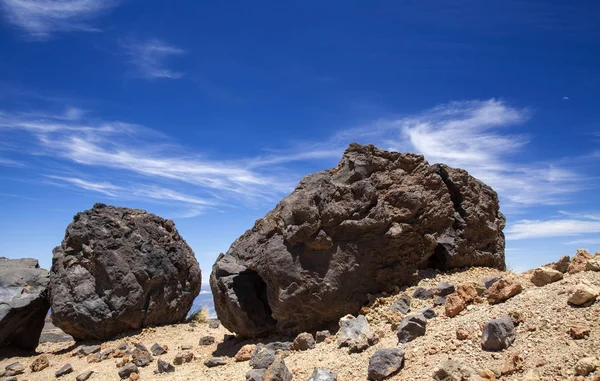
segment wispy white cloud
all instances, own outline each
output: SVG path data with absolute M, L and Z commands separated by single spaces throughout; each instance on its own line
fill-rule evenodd
M 570 245 L 579 245 L 583 246 L 588 245 L 600 245 L 600 238 L 592 239 L 594 238 L 590 239 L 581 239 L 565 242 L 565 244 Z
M 97 192 L 109 196 L 122 199 L 141 198 L 170 202 L 179 202 L 185 204 L 192 204 L 200 206 L 212 206 L 217 204 L 215 202 L 154 185 L 117 186 L 109 182 L 98 182 L 86 180 L 80 178 L 51 175 L 46 175 L 47 178 L 58 180 L 71 184 L 83 190 L 88 191 Z
M 455 167 L 466 169 L 471 174 L 493 187 L 501 197 L 503 210 L 511 214 L 520 214 L 525 207 L 540 205 L 558 205 L 568 203 L 573 195 L 587 186 L 585 177 L 571 168 L 564 167 L 560 161 L 530 162 L 516 161 L 515 156 L 525 150 L 532 138 L 524 134 L 514 133 L 514 127 L 524 123 L 530 118 L 531 112 L 526 109 L 514 107 L 501 100 L 491 99 L 484 101 L 454 102 L 431 109 L 419 114 L 393 119 L 379 120 L 364 126 L 339 131 L 328 141 L 300 146 L 293 152 L 285 152 L 259 158 L 253 165 L 279 164 L 307 158 L 339 157 L 349 142 L 372 143 L 380 147 L 403 152 L 412 152 L 423 154 L 430 163 L 440 162 Z
M 186 51 L 175 46 L 170 45 L 163 41 L 156 39 L 152 39 L 144 41 L 130 39 L 119 42 L 128 61 L 136 69 L 137 75 L 147 79 L 178 79 L 182 77 L 184 73 L 167 68 L 167 61 L 170 57 L 184 55 Z
M 523 220 L 509 225 L 505 231 L 507 240 L 514 240 L 553 237 L 578 236 L 586 234 L 600 233 L 600 220 L 578 219 L 568 219 L 531 220 Z
M 56 32 L 71 31 L 75 30 L 86 31 L 99 31 L 89 23 L 91 19 L 116 6 L 121 1 L 117 0 L 0 0 L 2 6 L 8 21 L 25 31 L 29 35 L 36 38 L 45 38 Z
M 67 184 L 74 188 L 121 199 L 140 198 L 155 202 L 183 203 L 189 206 L 185 216 L 196 215 L 208 207 L 273 202 L 292 189 L 298 179 L 294 176 L 274 175 L 269 168 L 252 168 L 247 164 L 253 159 L 232 161 L 210 158 L 194 153 L 173 142 L 163 135 L 145 127 L 121 122 L 90 122 L 82 119 L 79 112 L 75 113 L 78 118 L 64 118 L 72 112 L 68 109 L 67 113 L 57 113 L 54 117 L 47 113 L 24 113 L 12 114 L 0 111 L 0 135 L 27 134 L 34 139 L 27 139 L 28 147 L 21 147 L 23 152 L 49 157 L 49 162 L 56 161 L 75 167 L 89 174 L 84 177 L 61 173 L 46 175 L 55 184 Z
M 0 157 L 0 166 L 11 167 L 23 167 L 26 165 L 23 162 L 5 158 Z

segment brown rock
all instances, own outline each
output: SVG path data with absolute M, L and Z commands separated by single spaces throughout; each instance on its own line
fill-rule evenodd
M 523 369 L 524 361 L 523 357 L 518 352 L 514 352 L 508 356 L 505 361 L 501 373 L 503 375 L 509 375 L 522 370 Z
M 116 366 L 117 368 L 121 368 L 126 365 L 126 364 L 130 362 L 130 359 L 128 355 L 124 355 L 120 361 L 116 362 Z
M 586 306 L 592 304 L 596 299 L 598 292 L 592 287 L 588 285 L 584 284 L 578 284 L 571 287 L 568 291 L 569 296 L 568 301 L 570 303 L 577 306 Z
M 587 250 L 583 249 L 578 249 L 576 254 L 571 261 L 569 265 L 568 270 L 569 274 L 572 274 L 580 272 L 585 271 L 587 266 L 587 262 L 593 257 Z
M 457 292 L 459 296 L 463 299 L 466 304 L 474 302 L 478 295 L 478 290 L 477 292 L 476 284 L 473 282 L 467 282 L 459 285 L 456 292 Z
M 577 325 L 570 327 L 568 331 L 569 335 L 574 339 L 578 340 L 579 339 L 583 339 L 589 336 L 590 332 L 590 328 L 582 325 Z
M 183 363 L 187 363 L 191 362 L 194 358 L 194 354 L 191 352 L 187 351 L 185 352 L 181 352 L 177 354 L 173 361 L 173 364 L 178 365 L 182 365 Z
M 305 332 L 304 333 L 300 333 L 294 340 L 292 344 L 292 349 L 298 351 L 304 351 L 310 349 L 314 349 L 316 344 L 313 335 L 309 333 Z
M 570 256 L 563 256 L 556 262 L 549 265 L 552 268 L 562 273 L 566 273 L 568 270 L 570 263 Z
M 577 375 L 586 376 L 595 371 L 598 366 L 598 360 L 594 357 L 587 357 L 579 360 L 575 366 L 575 372 Z
M 594 257 L 587 262 L 586 266 L 586 270 L 589 271 L 600 271 L 600 258 L 596 257 Z
M 472 338 L 472 334 L 467 329 L 463 328 L 457 328 L 456 331 L 456 338 L 460 340 L 465 340 L 470 339 Z
M 490 304 L 496 304 L 504 301 L 522 292 L 522 285 L 515 280 L 502 278 L 491 286 L 488 290 L 488 300 Z
M 457 315 L 464 310 L 466 306 L 465 302 L 458 294 L 452 294 L 447 297 L 445 307 L 445 312 L 448 317 L 453 317 Z
M 479 376 L 484 379 L 492 381 L 496 381 L 497 379 L 493 371 L 488 369 L 484 369 L 479 372 Z
M 369 295 L 393 291 L 395 287 L 414 284 L 414 273 L 422 266 L 444 270 L 468 266 L 483 266 L 504 269 L 504 216 L 500 213 L 497 195 L 493 190 L 464 171 L 441 165 L 429 165 L 422 156 L 385 151 L 370 145 L 350 144 L 336 168 L 309 175 L 302 179 L 295 190 L 232 244 L 227 253 L 219 256 L 214 265 L 210 280 L 216 312 L 225 328 L 247 337 L 254 337 L 273 333 L 312 332 L 334 323 L 347 314 L 357 314 L 369 300 Z M 347 282 L 349 276 L 361 282 Z M 312 290 L 319 290 L 318 298 Z
M 525 318 L 524 314 L 520 311 L 516 310 L 513 310 L 509 312 L 508 315 L 511 319 L 512 320 L 514 325 L 517 326 L 525 322 Z
M 34 361 L 30 366 L 31 371 L 34 372 L 39 372 L 46 368 L 50 366 L 50 364 L 47 356 L 46 355 L 42 355 L 37 358 Z
M 563 279 L 563 273 L 557 270 L 547 267 L 539 267 L 534 269 L 533 273 L 531 277 L 531 282 L 535 285 L 539 287 L 547 285 L 547 284 L 555 282 Z
M 243 346 L 242 346 L 235 356 L 234 356 L 236 361 L 239 362 L 249 361 L 256 347 L 256 345 L 252 344 L 247 344 Z

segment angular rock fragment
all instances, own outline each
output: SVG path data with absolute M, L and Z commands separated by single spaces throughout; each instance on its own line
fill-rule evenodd
M 93 375 L 94 371 L 90 371 L 92 370 L 88 371 L 87 371 L 80 374 L 76 377 L 76 381 L 86 381 Z
M 152 345 L 151 350 L 152 355 L 157 356 L 159 356 L 167 353 L 167 352 L 162 346 L 157 343 L 156 343 Z
M 125 365 L 118 371 L 118 374 L 121 379 L 125 379 L 129 378 L 131 374 L 135 373 L 139 373 L 139 371 L 137 367 L 133 363 L 129 363 Z
M 452 294 L 446 297 L 445 310 L 446 316 L 451 317 L 457 316 L 458 314 L 466 308 L 466 304 L 464 300 L 457 294 Z
M 33 351 L 38 346 L 46 315 L 50 306 L 48 296 L 49 272 L 40 268 L 37 259 L 20 259 L 10 260 L 0 256 L 0 349 L 7 347 L 14 349 Z
M 315 368 L 311 376 L 308 380 L 309 381 L 337 381 L 337 375 L 332 371 L 328 369 L 320 368 Z
M 249 364 L 251 368 L 256 369 L 266 369 L 272 364 L 275 359 L 276 355 L 275 356 L 275 351 L 268 348 L 262 344 L 258 344 L 255 349 L 250 360 Z
M 171 373 L 175 371 L 175 369 L 173 365 L 166 361 L 162 359 L 158 359 L 157 364 L 157 369 L 155 372 L 160 374 L 161 373 Z
M 32 364 L 30 366 L 31 371 L 34 372 L 39 372 L 50 366 L 50 363 L 47 356 L 45 355 L 41 355 L 40 357 L 36 358 Z
M 500 303 L 522 292 L 522 285 L 516 281 L 511 279 L 505 279 L 503 278 L 493 284 L 488 290 L 488 302 L 491 304 L 495 304 Z
M 59 370 L 55 372 L 55 376 L 58 378 L 71 373 L 74 371 L 72 366 L 70 365 L 72 364 L 64 364 Z
M 586 306 L 590 305 L 594 303 L 598 295 L 598 291 L 592 287 L 588 285 L 584 284 L 577 284 L 577 285 L 570 287 L 568 291 L 568 303 L 569 303 L 575 306 Z
M 214 358 L 210 358 L 204 361 L 204 365 L 210 368 L 212 367 L 223 366 L 227 364 L 227 362 L 226 358 L 222 357 L 212 357 Z
M 331 334 L 329 330 L 324 330 L 320 331 L 317 331 L 316 334 L 316 342 L 319 343 L 324 342 L 327 338 L 331 336 Z
M 411 301 L 411 297 L 405 294 L 402 294 L 399 299 L 398 299 L 388 308 L 392 311 L 396 311 L 401 313 L 404 314 L 408 313 L 410 311 Z
M 426 331 L 426 326 L 427 322 L 425 317 L 421 313 L 416 315 L 408 316 L 403 319 L 399 327 L 397 334 L 398 339 L 400 343 L 407 343 L 419 337 L 424 335 Z
M 369 362 L 368 371 L 368 378 L 371 380 L 383 380 L 399 371 L 403 365 L 404 361 L 404 351 L 400 348 L 386 348 L 384 349 L 380 349 L 374 353 Z
M 456 291 L 455 286 L 447 282 L 441 282 L 436 286 L 438 295 L 443 297 L 455 292 Z
M 563 279 L 563 273 L 557 270 L 547 267 L 537 267 L 533 272 L 531 277 L 531 281 L 535 286 L 541 287 L 546 285 Z
M 200 345 L 204 346 L 211 345 L 215 343 L 215 338 L 212 336 L 205 336 L 200 339 L 199 344 Z
M 482 348 L 491 351 L 499 351 L 507 348 L 514 342 L 516 334 L 514 325 L 510 317 L 504 316 L 500 318 L 492 320 L 485 324 L 482 335 Z
M 576 255 L 572 259 L 569 265 L 568 270 L 568 274 L 574 274 L 579 272 L 586 271 L 587 266 L 587 262 L 592 259 L 592 255 L 588 251 L 584 249 L 578 249 Z
M 361 352 L 378 341 L 377 335 L 373 332 L 372 332 L 369 324 L 364 315 L 359 315 L 356 318 L 351 315 L 347 315 L 339 320 L 340 329 L 338 333 L 338 347 L 349 347 L 349 352 L 354 353 Z
M 287 367 L 284 360 L 282 356 L 278 355 L 270 366 L 269 366 L 264 374 L 263 381 L 292 381 L 293 377 L 291 373 Z

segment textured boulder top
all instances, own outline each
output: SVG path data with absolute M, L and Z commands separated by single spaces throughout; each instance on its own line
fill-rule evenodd
M 421 155 L 383 151 L 371 145 L 350 144 L 337 168 L 309 175 L 302 179 L 294 191 L 232 244 L 227 253 L 219 257 L 213 267 L 210 280 L 218 316 L 226 328 L 246 336 L 257 336 L 277 332 L 296 332 L 318 329 L 335 322 L 342 316 L 355 313 L 367 302 L 367 294 L 391 290 L 396 286 L 413 283 L 417 269 L 429 268 L 446 269 L 469 266 L 484 266 L 504 269 L 504 216 L 500 213 L 497 195 L 492 189 L 463 170 L 451 168 L 443 164 L 429 165 Z
M 201 273 L 193 252 L 177 231 L 173 222 L 141 210 L 95 204 L 93 209 L 75 215 L 73 222 L 68 226 L 62 244 L 54 249 L 50 279 L 53 324 L 77 339 L 106 339 L 126 330 L 178 322 L 184 319 L 200 289 Z
M 50 306 L 47 296 L 47 287 L 49 280 L 48 271 L 40 268 L 37 260 L 28 258 L 22 259 L 8 259 L 0 256 L 0 348 L 8 346 L 31 351 L 37 347 L 44 323 L 44 319 Z

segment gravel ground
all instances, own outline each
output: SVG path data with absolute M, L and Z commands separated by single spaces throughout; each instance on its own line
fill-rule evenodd
M 514 374 L 502 376 L 500 380 L 522 380 L 527 375 L 527 380 L 574 380 L 574 366 L 580 358 L 600 355 L 600 302 L 584 308 L 574 308 L 567 304 L 567 289 L 572 285 L 583 282 L 598 287 L 600 283 L 600 272 L 585 272 L 566 276 L 563 280 L 541 287 L 534 286 L 529 280 L 530 273 L 518 274 L 506 273 L 484 268 L 474 268 L 469 270 L 442 274 L 423 280 L 416 286 L 398 291 L 411 295 L 416 287 L 434 287 L 443 280 L 456 285 L 468 281 L 479 282 L 485 277 L 495 275 L 512 278 L 523 285 L 523 292 L 498 305 L 490 305 L 484 300 L 471 305 L 454 318 L 446 318 L 443 306 L 434 308 L 439 317 L 428 321 L 426 335 L 404 345 L 406 355 L 404 368 L 389 380 L 431 380 L 434 369 L 449 358 L 470 366 L 476 374 L 485 369 L 499 372 L 508 357 L 517 351 L 524 359 L 522 369 Z M 143 344 L 149 348 L 155 343 L 168 346 L 168 353 L 159 357 L 171 362 L 182 345 L 191 345 L 196 359 L 190 363 L 177 366 L 174 373 L 155 376 L 156 362 L 140 370 L 140 380 L 245 380 L 245 374 L 250 368 L 247 362 L 236 362 L 233 356 L 242 345 L 257 341 L 224 340 L 224 335 L 231 333 L 222 327 L 211 329 L 205 323 L 192 327 L 187 324 L 145 329 L 101 344 L 102 349 L 115 348 L 124 341 Z M 307 380 L 315 367 L 329 368 L 337 373 L 339 381 L 367 380 L 367 371 L 369 359 L 377 349 L 397 346 L 396 332 L 392 330 L 387 307 L 397 299 L 397 295 L 379 295 L 365 312 L 372 328 L 385 334 L 379 343 L 359 354 L 348 354 L 347 349 L 338 349 L 335 342 L 317 344 L 315 349 L 302 352 L 289 352 L 285 362 L 294 375 L 294 380 Z M 77 345 L 73 341 L 61 343 L 44 343 L 39 346 L 35 356 L 23 356 L 16 353 L 0 352 L 0 369 L 13 362 L 21 362 L 27 371 L 17 379 L 33 381 L 56 379 L 54 373 L 66 363 L 70 363 L 75 371 L 60 380 L 74 380 L 77 375 L 90 369 L 95 372 L 89 380 L 119 380 L 116 363 L 122 360 L 113 358 L 97 363 L 88 363 L 86 359 L 72 356 Z M 481 349 L 481 328 L 485 322 L 514 311 L 520 312 L 525 320 L 517 328 L 517 337 L 512 346 L 501 352 L 486 352 Z M 47 354 L 50 360 L 50 367 L 38 373 L 32 373 L 28 367 L 41 354 Z M 567 331 L 575 324 L 590 327 L 589 337 L 579 340 L 572 339 Z M 213 368 L 204 367 L 203 361 L 214 356 L 227 356 L 227 365 Z M 457 340 L 456 333 L 457 328 L 464 328 L 472 334 L 472 339 Z M 199 339 L 207 335 L 215 336 L 216 341 L 214 345 L 200 346 Z M 413 300 L 412 311 L 432 304 L 431 300 Z M 579 380 L 595 380 L 597 372 Z M 286 340 L 282 337 L 273 337 L 262 341 Z

